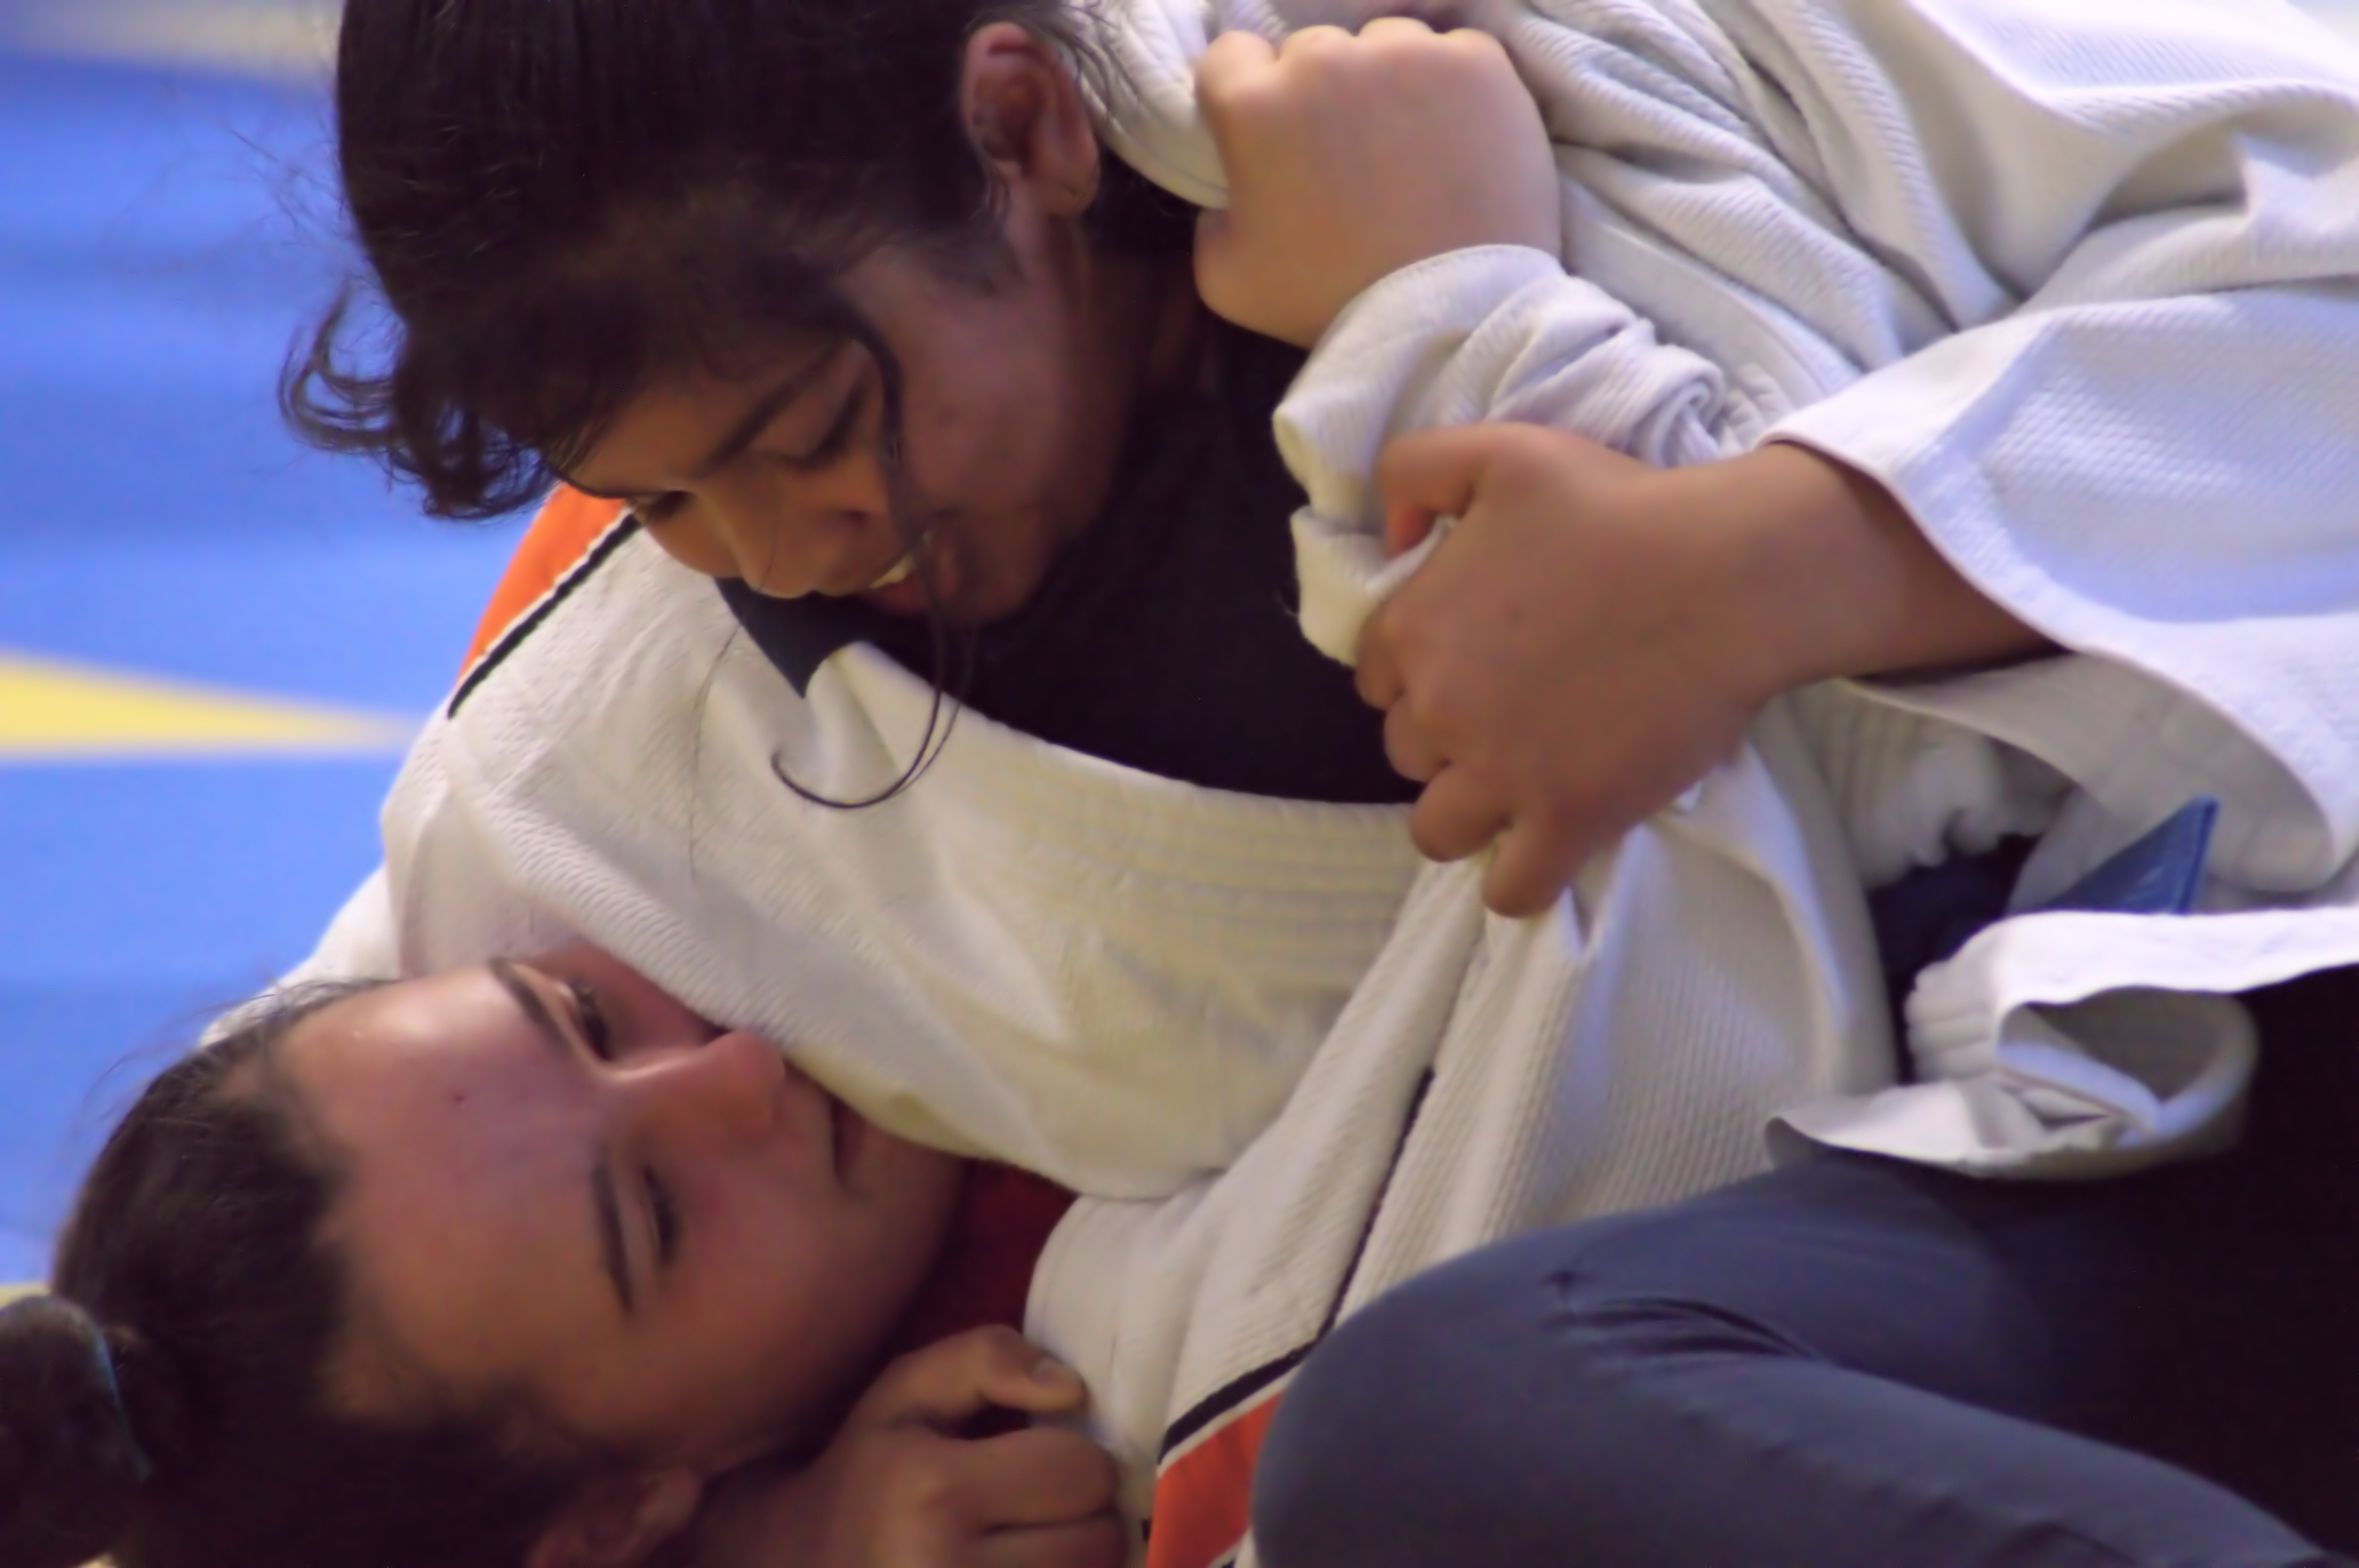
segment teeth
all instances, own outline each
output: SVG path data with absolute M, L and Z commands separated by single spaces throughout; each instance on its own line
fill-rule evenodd
M 899 583 L 910 576 L 915 567 L 915 556 L 906 555 L 869 585 L 869 590 L 880 589 Z

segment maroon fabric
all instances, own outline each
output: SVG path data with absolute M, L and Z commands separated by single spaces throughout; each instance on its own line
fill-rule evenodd
M 969 1167 L 959 1208 L 941 1255 L 894 1340 L 896 1355 L 981 1325 L 1002 1325 L 1021 1331 L 1031 1276 L 1049 1236 L 1073 1201 L 1073 1194 L 1031 1173 L 1001 1164 L 978 1162 Z

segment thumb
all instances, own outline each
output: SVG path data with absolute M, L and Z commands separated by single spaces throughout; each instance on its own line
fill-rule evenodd
M 1589 835 L 1581 831 L 1587 824 L 1546 826 L 1536 823 L 1513 823 L 1500 838 L 1483 880 L 1483 900 L 1487 908 L 1503 916 L 1522 920 L 1546 914 L 1564 893 L 1593 851 Z
M 1010 1409 L 1034 1414 L 1055 1414 L 1077 1410 L 1087 1401 L 1086 1390 L 1080 1377 L 1009 1328 L 992 1326 L 964 1332 L 906 1355 L 887 1368 L 856 1406 L 847 1424 L 874 1427 L 918 1424 L 942 1430 L 956 1429 L 990 1408 Z
M 1254 83 L 1267 79 L 1277 59 L 1277 49 L 1268 40 L 1247 29 L 1238 28 L 1221 33 L 1213 38 L 1195 64 L 1194 74 L 1198 109 L 1225 166 L 1230 160 L 1228 140 L 1234 110 L 1241 96 L 1250 92 Z
M 1472 426 L 1414 432 L 1393 438 L 1380 452 L 1375 476 L 1384 509 L 1386 547 L 1391 556 L 1402 555 L 1424 540 L 1440 516 L 1462 516 L 1478 497 L 1498 445 L 1502 426 Z

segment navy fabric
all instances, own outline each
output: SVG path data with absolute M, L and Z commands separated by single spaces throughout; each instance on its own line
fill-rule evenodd
M 1382 717 L 1359 700 L 1350 670 L 1321 655 L 1299 633 L 1290 518 L 1304 498 L 1277 453 L 1269 418 L 1302 359 L 1299 351 L 1233 328 L 1215 325 L 1210 388 L 1140 421 L 1153 438 L 1134 454 L 1109 512 L 1063 552 L 1048 580 L 1026 609 L 955 643 L 945 684 L 978 712 L 1047 741 L 1170 779 L 1239 793 L 1333 803 L 1397 804 L 1415 800 L 1421 787 L 1395 773 L 1383 752 Z M 721 589 L 748 635 L 800 690 L 826 657 L 851 641 L 870 643 L 919 676 L 936 676 L 935 633 L 927 622 L 886 615 L 853 600 L 769 600 L 732 582 Z
M 1351 1319 L 1308 1360 L 1272 1425 L 1256 1483 L 1256 1530 L 1270 1568 L 1456 1564 L 1712 1568 L 2322 1563 L 2359 1541 L 2359 1229 L 2349 1223 L 2359 1184 L 2346 1154 L 2359 1102 L 2359 1053 L 2350 1049 L 2359 984 L 2347 973 L 2311 978 L 2250 999 L 2267 1044 L 2246 1150 L 2201 1163 L 2104 1184 L 1984 1183 L 1863 1156 L 1828 1156 L 1677 1206 L 1527 1237 L 1438 1270 Z
M 2020 873 L 2037 840 L 2016 836 L 2003 840 L 1990 851 L 1975 856 L 1956 856 L 1935 866 L 1916 868 L 1897 881 L 1869 892 L 1868 904 L 1896 1038 L 1905 1037 L 1906 1022 L 1901 1003 L 1922 969 L 1952 956 L 1977 933 L 2003 917 Z
M 2025 864 L 2038 840 L 2014 836 L 1982 855 L 1958 856 L 1937 865 L 1919 868 L 1869 895 L 1869 908 L 1897 1036 L 1907 1032 L 1902 1002 L 1923 968 L 1954 956 L 1974 935 L 2004 917 Z M 2049 910 L 2182 914 L 2191 909 L 2201 881 L 2218 811 L 2216 800 L 2201 796 L 2041 908 Z

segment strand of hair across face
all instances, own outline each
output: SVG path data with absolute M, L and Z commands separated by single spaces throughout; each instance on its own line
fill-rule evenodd
M 932 698 L 915 757 L 892 783 L 867 797 L 846 801 L 821 795 L 796 781 L 775 757 L 771 763 L 774 775 L 801 800 L 827 808 L 845 811 L 867 809 L 886 804 L 911 788 L 947 748 L 974 671 L 975 646 L 972 635 L 962 635 L 951 624 L 941 603 L 930 533 L 915 524 L 913 499 L 907 479 L 903 443 L 903 386 L 900 364 L 874 326 L 849 309 L 838 325 L 870 354 L 879 375 L 882 405 L 877 459 L 885 477 L 890 518 L 926 593 L 933 646 Z M 954 682 L 951 668 L 954 646 L 963 644 Z

